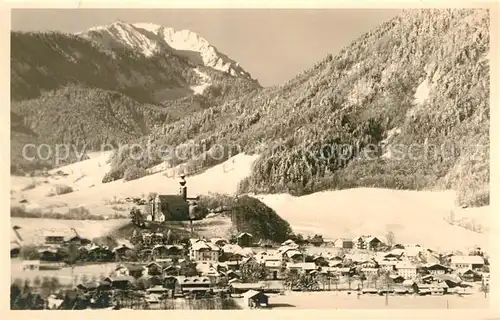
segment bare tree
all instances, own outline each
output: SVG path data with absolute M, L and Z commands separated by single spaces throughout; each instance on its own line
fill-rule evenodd
M 393 231 L 388 231 L 386 235 L 386 240 L 389 247 L 392 247 L 395 243 L 395 235 Z

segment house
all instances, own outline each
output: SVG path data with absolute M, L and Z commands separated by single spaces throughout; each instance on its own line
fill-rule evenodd
M 359 249 L 364 249 L 372 251 L 377 251 L 379 247 L 384 243 L 376 237 L 370 235 L 366 236 L 363 235 L 354 239 L 353 240 L 354 246 L 356 246 L 358 250 Z
M 226 239 L 222 238 L 213 238 L 209 240 L 211 241 L 209 242 L 211 242 L 216 245 L 220 247 L 222 247 L 230 242 Z
M 22 263 L 22 270 L 25 271 L 39 271 L 40 269 L 40 260 L 24 260 Z
M 169 292 L 169 289 L 167 289 L 161 285 L 155 285 L 147 289 L 146 288 L 146 292 L 149 294 L 152 294 L 161 295 Z
M 84 283 L 79 284 L 76 289 L 78 289 L 85 293 L 87 292 L 102 291 L 106 291 L 111 290 L 111 283 L 105 281 L 99 280 L 100 281 L 95 281 Z
M 416 286 L 415 291 L 417 293 L 420 295 L 431 295 L 430 284 L 419 283 L 414 286 Z
M 229 282 L 234 279 L 239 280 L 240 276 L 240 274 L 235 271 L 231 270 L 230 270 L 226 272 L 226 276 L 228 280 L 229 278 Z
M 339 269 L 341 275 L 344 276 L 350 276 L 354 275 L 355 271 L 355 269 L 351 267 L 344 267 Z
M 319 266 L 327 266 L 329 265 L 329 261 L 324 257 L 320 255 L 319 256 L 315 256 L 313 259 L 314 263 Z
M 328 262 L 328 266 L 331 267 L 338 267 L 342 266 L 342 261 L 336 260 L 329 260 Z
M 356 265 L 363 267 L 361 268 L 376 268 L 378 267 L 378 263 L 376 261 L 372 260 L 367 260 L 362 262 L 361 262 Z
M 169 258 L 169 250 L 168 250 L 166 245 L 155 245 L 151 250 L 150 254 L 154 261 L 155 260 L 161 259 L 165 259 Z
M 169 265 L 163 267 L 162 272 L 163 276 L 179 276 L 181 268 L 179 265 Z
M 117 258 L 122 258 L 126 256 L 127 254 L 128 253 L 132 251 L 132 249 L 131 247 L 126 245 L 125 243 L 114 248 L 112 251 Z
M 234 271 L 239 270 L 240 266 L 240 260 L 229 260 L 231 261 L 226 261 L 224 265 L 227 270 L 232 270 Z M 220 267 L 218 268 L 222 268 L 222 267 L 219 263 Z
M 317 235 L 317 234 L 315 235 L 307 241 L 314 246 L 318 247 L 325 243 L 324 242 L 322 235 Z
M 393 283 L 398 284 L 402 284 L 405 280 L 405 278 L 403 276 L 399 275 L 391 275 L 389 276 Z
M 19 256 L 21 249 L 21 245 L 19 243 L 15 242 L 11 242 L 10 257 L 13 258 L 17 258 Z
M 115 274 L 118 276 L 128 276 L 132 277 L 136 279 L 140 278 L 142 275 L 146 273 L 145 267 L 141 265 L 137 264 L 122 264 L 117 266 L 115 270 Z
M 347 254 L 345 255 L 343 260 L 344 262 L 351 261 L 354 263 L 358 263 L 356 264 L 362 263 L 373 258 L 373 255 L 366 253 L 356 253 L 354 254 Z
M 395 271 L 395 267 L 398 262 L 399 261 L 385 260 L 379 260 L 378 262 L 379 268 L 390 272 Z
M 432 275 L 443 275 L 448 272 L 449 268 L 438 263 L 432 263 L 425 265 L 425 269 Z
M 293 262 L 302 261 L 304 258 L 303 254 L 299 251 L 294 249 L 288 249 L 283 253 L 283 257 L 285 261 Z
M 454 288 L 458 286 L 462 283 L 462 281 L 458 276 L 446 274 L 444 275 L 435 276 L 435 281 L 433 282 L 439 282 L 444 283 L 446 284 L 448 288 Z
M 268 296 L 260 291 L 250 290 L 246 291 L 248 292 L 243 293 L 244 305 L 249 307 L 250 308 L 258 308 L 267 307 L 268 305 Z
M 401 262 L 395 265 L 397 273 L 406 279 L 415 279 L 417 276 L 417 267 L 414 265 L 408 262 Z
M 263 287 L 263 283 L 243 283 L 235 281 L 230 284 L 231 293 L 240 294 L 249 290 L 261 291 Z
M 179 276 L 177 277 L 176 277 L 179 284 L 181 288 L 182 292 L 187 293 L 205 292 L 209 291 L 211 286 L 211 282 L 209 278 L 207 277 L 202 277 L 198 276 L 190 277 Z
M 90 261 L 97 262 L 102 262 L 111 261 L 114 259 L 114 255 L 113 251 L 109 249 L 110 248 L 103 246 L 91 245 L 87 247 L 81 247 L 83 251 L 85 251 L 88 256 L 88 260 Z
M 38 253 L 40 261 L 51 261 L 53 262 L 62 260 L 62 256 L 60 254 L 58 249 L 53 247 L 50 247 L 46 248 L 42 248 L 38 249 Z
M 481 256 L 452 256 L 451 259 L 451 267 L 455 269 L 462 269 L 466 268 L 473 269 L 479 269 L 483 267 L 485 263 L 484 258 Z
M 115 277 L 109 277 L 103 280 L 106 282 L 111 284 L 112 289 L 117 289 L 126 290 L 131 288 L 135 285 L 132 284 L 136 281 L 135 280 L 132 276 L 119 276 Z
M 226 244 L 221 249 L 224 254 L 240 254 L 242 250 L 242 248 L 240 245 L 234 244 Z
M 458 274 L 463 281 L 470 282 L 477 282 L 482 280 L 482 275 L 477 272 L 471 269 L 467 269 L 463 270 L 459 270 Z
M 264 293 L 283 293 L 285 289 L 283 282 L 284 281 L 278 280 L 267 280 L 265 281 L 259 281 L 259 282 L 262 286 L 260 291 Z
M 361 272 L 364 273 L 367 278 L 373 277 L 374 276 L 378 274 L 379 269 L 375 268 L 371 268 L 367 267 L 368 268 L 363 268 L 362 267 Z
M 401 259 L 405 253 L 405 250 L 403 249 L 392 249 L 390 252 L 382 254 L 386 260 L 388 258 L 392 258 Z
M 149 276 L 158 276 L 163 274 L 163 270 L 164 266 L 159 263 L 153 261 L 153 262 L 148 263 L 144 268 L 146 269 L 146 274 Z
M 333 242 L 333 246 L 337 248 L 347 249 L 351 249 L 354 247 L 354 243 L 352 239 L 342 238 L 338 238 Z
M 177 278 L 178 277 L 170 276 L 165 276 L 163 280 L 163 284 L 164 288 L 171 290 L 172 290 L 174 295 L 181 295 L 182 293 L 182 289 L 180 283 Z
M 153 259 L 157 260 L 158 259 L 163 259 L 176 257 L 179 258 L 184 256 L 184 247 L 181 245 L 155 245 L 152 249 L 151 254 L 153 258 Z
M 249 233 L 245 232 L 241 232 L 237 237 L 237 244 L 242 247 L 250 247 L 252 244 L 253 236 Z
M 201 275 L 207 277 L 213 281 L 220 277 L 220 274 L 215 267 L 211 266 L 202 270 Z
M 160 275 L 156 275 L 152 276 L 148 275 L 144 275 L 139 279 L 143 279 L 146 280 L 146 284 L 145 288 L 154 286 L 163 285 L 163 277 Z
M 298 246 L 293 240 L 289 239 L 285 241 L 280 245 L 284 247 L 286 246 L 290 247 L 297 248 Z
M 398 243 L 393 245 L 392 244 L 391 250 L 394 249 L 405 249 L 405 246 L 402 244 Z
M 402 283 L 402 287 L 407 289 L 409 293 L 418 293 L 418 286 L 414 280 L 404 280 Z
M 48 230 L 44 232 L 45 244 L 50 245 L 62 245 L 65 241 L 65 237 L 67 236 L 67 232 L 60 230 L 55 231 L 51 230 Z
M 238 253 L 245 257 L 253 257 L 255 255 L 255 251 L 254 253 L 253 250 L 249 247 L 244 247 L 246 248 L 242 248 L 242 250 Z
M 246 257 L 240 262 L 240 266 L 247 265 L 251 265 L 255 266 L 259 264 L 255 258 L 253 257 Z
M 429 290 L 431 295 L 441 295 L 445 294 L 448 288 L 448 286 L 444 283 L 434 283 L 430 285 L 429 286 Z
M 402 245 L 404 249 L 408 249 L 410 248 L 414 249 L 423 250 L 422 246 L 419 244 L 413 244 L 409 243 L 411 244 L 404 244 Z
M 212 264 L 205 261 L 201 262 L 199 262 L 196 266 L 196 268 L 197 272 L 203 276 L 211 278 L 216 278 L 220 276 L 220 275 L 217 269 Z
M 189 251 L 190 259 L 191 260 L 196 262 L 201 261 L 214 262 L 218 262 L 221 251 L 219 247 L 212 243 L 204 241 L 196 241 L 191 247 Z
M 269 260 L 274 261 L 282 261 L 283 258 L 282 255 L 280 255 L 278 251 L 274 250 L 265 250 L 267 251 L 262 251 L 258 253 L 254 256 L 257 261 L 261 263 L 265 263 L 264 262 Z
M 288 264 L 287 263 L 286 268 L 292 272 L 310 273 L 315 270 L 317 270 L 317 267 L 315 263 L 311 262 L 306 262 L 308 263 L 296 263 Z
M 273 280 L 277 280 L 282 278 L 282 262 L 280 261 L 272 260 L 268 260 L 264 262 L 264 266 L 267 272 L 268 276 L 269 279 Z

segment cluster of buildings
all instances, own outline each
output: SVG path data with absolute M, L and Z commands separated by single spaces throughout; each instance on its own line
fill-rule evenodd
M 297 290 L 286 286 L 287 280 L 293 276 L 305 276 L 317 283 L 317 290 L 355 290 L 365 294 L 387 292 L 398 294 L 443 294 L 456 292 L 460 293 L 479 284 L 489 285 L 488 260 L 480 255 L 467 255 L 441 254 L 417 245 L 396 245 L 379 252 L 379 240 L 375 237 L 362 237 L 367 245 L 360 250 L 355 246 L 356 240 L 338 239 L 332 243 L 319 246 L 300 246 L 290 239 L 272 248 L 263 248 L 255 245 L 251 234 L 242 232 L 236 238 L 236 243 L 231 243 L 226 239 L 221 238 L 207 239 L 190 239 L 189 243 L 172 245 L 156 244 L 151 240 L 152 248 L 147 262 L 125 263 L 118 264 L 116 268 L 109 276 L 97 282 L 82 283 L 77 287 L 84 292 L 95 290 L 134 290 L 143 292 L 147 301 L 157 302 L 169 298 L 182 298 L 195 296 L 236 295 L 245 299 L 245 305 L 254 306 L 267 306 L 270 293 L 283 293 L 286 289 Z M 154 234 L 144 233 L 142 239 L 154 239 Z
M 24 271 L 35 271 L 42 270 L 59 269 L 65 266 L 69 258 L 74 259 L 74 263 L 83 263 L 87 262 L 91 263 L 100 262 L 113 262 L 125 257 L 127 251 L 132 250 L 133 246 L 128 241 L 124 240 L 120 241 L 119 245 L 112 247 L 102 244 L 97 244 L 88 239 L 79 235 L 77 231 L 73 228 L 69 229 L 48 230 L 43 233 L 43 242 L 35 247 L 36 252 L 30 254 L 30 258 L 22 260 L 22 267 Z M 18 248 L 11 249 L 11 257 L 16 257 L 20 254 L 21 246 Z M 69 252 L 70 247 L 75 248 L 77 252 Z M 18 234 L 21 227 L 15 227 Z
M 41 261 L 46 265 L 61 264 L 68 255 L 67 248 L 72 244 L 78 248 L 79 261 L 88 262 L 119 262 L 111 273 L 98 280 L 78 284 L 77 289 L 85 295 L 97 293 L 135 292 L 149 303 L 156 303 L 169 298 L 209 297 L 216 295 L 237 295 L 243 297 L 245 306 L 255 307 L 268 305 L 268 293 L 282 293 L 286 290 L 304 290 L 305 286 L 297 286 L 296 278 L 308 282 L 307 290 L 356 290 L 361 293 L 429 294 L 446 294 L 474 287 L 479 283 L 484 287 L 489 285 L 489 262 L 479 248 L 468 255 L 453 253 L 440 253 L 416 244 L 403 244 L 387 245 L 376 236 L 362 235 L 353 239 L 341 238 L 325 242 L 320 235 L 300 244 L 291 239 L 277 245 L 261 244 L 249 232 L 240 232 L 232 241 L 222 238 L 205 239 L 193 238 L 186 241 L 174 243 L 163 234 L 149 231 L 135 232 L 129 241 L 122 241 L 118 246 L 112 247 L 97 244 L 78 235 L 75 229 L 45 233 L 45 243 L 38 248 L 38 260 L 23 260 L 23 268 L 27 271 L 35 271 L 41 268 Z M 145 204 L 146 221 L 187 220 L 193 219 L 194 198 L 188 198 L 184 177 L 182 177 L 180 195 L 157 195 Z M 11 251 L 11 257 L 20 253 L 15 247 Z M 13 227 L 15 232 L 20 241 L 19 227 Z

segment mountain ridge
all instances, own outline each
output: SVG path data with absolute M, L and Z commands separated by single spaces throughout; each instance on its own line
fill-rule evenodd
M 113 141 L 115 145 L 148 134 L 156 125 L 172 122 L 192 113 L 260 88 L 258 82 L 245 73 L 240 76 L 233 76 L 226 72 L 193 61 L 168 46 L 167 41 L 157 42 L 163 49 L 150 56 L 142 54 L 141 46 L 106 45 L 106 41 L 97 39 L 100 32 L 91 30 L 92 37 L 56 32 L 11 32 L 11 108 L 23 124 L 36 134 L 38 143 L 45 143 L 53 146 L 57 143 L 87 143 L 91 139 L 90 148 Z M 21 157 L 21 147 L 33 137 L 16 133 L 18 127 L 11 127 L 12 137 L 12 168 L 21 168 L 30 171 L 30 164 Z M 111 25 L 122 27 L 108 38 L 119 43 L 125 28 L 131 32 L 125 38 L 150 39 L 130 24 L 118 22 Z M 131 116 L 125 112 L 106 112 L 117 107 L 116 101 L 123 101 L 127 106 L 134 105 L 133 110 L 152 116 L 152 122 L 142 116 Z M 132 121 L 118 130 L 110 129 L 110 137 L 94 125 L 103 119 L 114 124 Z M 88 113 L 81 114 L 74 106 L 85 107 Z M 93 122 L 85 115 L 97 115 L 97 122 Z M 50 169 L 50 161 L 44 161 Z M 233 61 L 228 58 L 229 64 Z
M 180 30 L 156 24 L 144 22 L 134 23 L 127 23 L 120 21 L 105 25 L 92 27 L 85 31 L 76 33 L 76 35 L 81 36 L 105 47 L 109 44 L 103 43 L 103 35 L 111 34 L 113 40 L 135 51 L 141 52 L 144 56 L 149 57 L 162 52 L 164 50 L 177 53 L 186 56 L 189 60 L 197 65 L 201 64 L 219 71 L 235 76 L 243 77 L 250 80 L 254 80 L 249 73 L 239 66 L 239 63 L 231 59 L 220 51 L 197 33 L 186 29 Z M 192 56 L 195 52 L 199 54 L 199 57 Z
M 328 189 L 340 189 L 356 187 L 376 187 L 400 189 L 457 189 L 461 203 L 480 206 L 489 203 L 489 66 L 487 57 L 489 50 L 489 10 L 471 9 L 455 9 L 439 10 L 408 10 L 357 39 L 335 56 L 330 55 L 282 86 L 269 88 L 248 94 L 240 99 L 210 108 L 164 126 L 147 139 L 157 145 L 205 145 L 207 150 L 221 144 L 229 150 L 235 145 L 243 152 L 260 154 L 251 176 L 241 183 L 241 192 L 306 194 Z M 432 157 L 417 159 L 407 156 L 412 144 L 418 147 L 422 156 L 426 145 L 450 147 L 450 154 L 439 153 Z M 363 152 L 374 145 L 374 160 L 364 159 L 358 155 L 340 156 L 345 150 L 325 150 L 324 145 L 357 147 Z M 199 169 L 213 164 L 203 160 L 203 153 L 198 153 L 188 165 Z M 388 150 L 399 145 L 405 146 L 406 157 L 397 160 Z M 483 145 L 484 149 L 472 162 L 465 147 Z M 139 161 L 132 165 L 143 166 L 144 162 Z

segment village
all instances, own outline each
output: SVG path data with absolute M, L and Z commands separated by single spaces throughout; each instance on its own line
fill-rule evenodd
M 132 233 L 120 239 L 87 239 L 74 229 L 46 230 L 41 245 L 21 246 L 20 226 L 13 226 L 12 230 L 19 240 L 11 244 L 11 261 L 20 261 L 20 272 L 12 276 L 11 309 L 85 309 L 89 308 L 140 309 L 223 309 L 266 308 L 286 304 L 272 301 L 284 301 L 293 292 L 340 292 L 354 296 L 384 296 L 387 305 L 389 296 L 434 296 L 453 295 L 462 297 L 483 292 L 486 298 L 489 290 L 489 256 L 479 248 L 466 252 L 441 252 L 415 244 L 397 244 L 394 233 L 388 232 L 385 236 L 361 235 L 352 239 L 346 238 L 328 239 L 318 234 L 304 238 L 300 233 L 281 243 L 274 243 L 268 239 L 257 239 L 251 233 L 240 230 L 229 238 L 220 237 L 207 239 L 196 235 L 192 230 L 197 197 L 188 198 L 185 177 L 181 176 L 179 195 L 156 195 L 147 201 L 141 200 L 142 210 L 133 209 L 130 214 Z M 191 231 L 182 236 L 173 233 L 166 222 L 175 220 L 191 222 Z M 79 276 L 76 268 L 94 268 Z M 59 275 L 69 269 L 69 275 Z M 329 307 L 336 308 L 334 301 Z
M 466 296 L 474 292 L 483 292 L 486 298 L 489 285 L 489 262 L 486 255 L 480 248 L 464 255 L 449 253 L 440 253 L 416 244 L 386 244 L 379 237 L 362 235 L 354 239 L 339 238 L 332 241 L 317 235 L 311 238 L 290 239 L 280 244 L 272 245 L 264 241 L 259 241 L 247 232 L 241 232 L 230 239 L 218 238 L 209 239 L 197 238 L 175 239 L 168 234 L 136 230 L 129 241 L 113 248 L 96 244 L 71 232 L 61 233 L 53 232 L 45 236 L 45 244 L 36 249 L 36 260 L 22 260 L 23 274 L 35 274 L 45 268 L 57 275 L 57 270 L 83 264 L 112 264 L 113 268 L 108 274 L 99 274 L 92 277 L 73 277 L 68 289 L 58 289 L 41 299 L 39 309 L 60 309 L 65 297 L 65 292 L 72 291 L 77 297 L 74 308 L 123 308 L 146 309 L 152 308 L 167 309 L 188 308 L 268 308 L 273 306 L 273 297 L 286 296 L 288 292 L 336 291 L 354 295 L 376 295 L 388 297 L 394 295 L 455 295 Z M 236 301 L 232 307 L 226 301 Z M 197 307 L 193 307 L 193 303 L 202 303 Z

